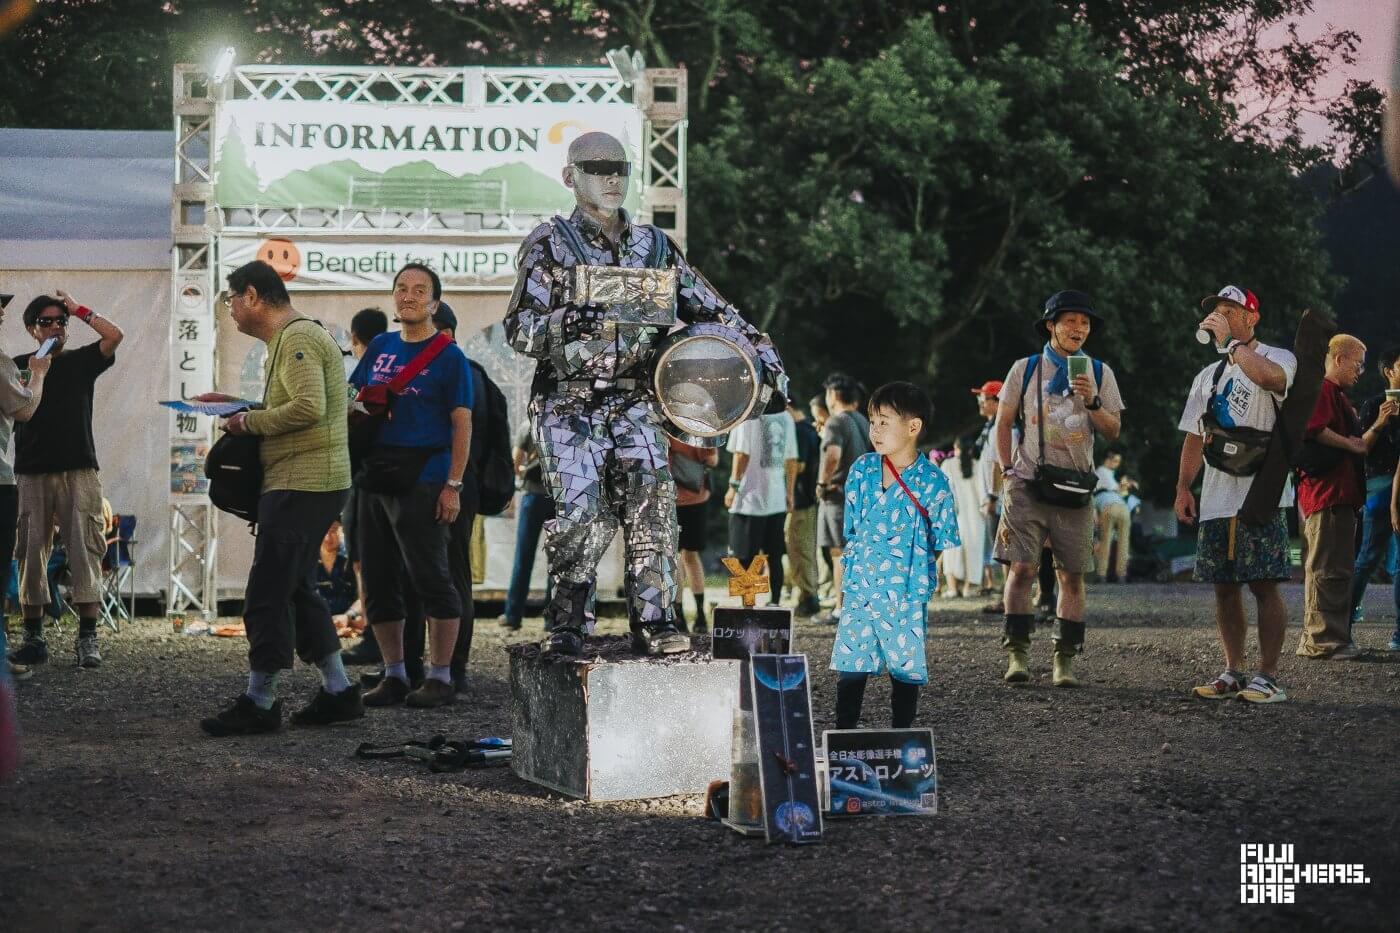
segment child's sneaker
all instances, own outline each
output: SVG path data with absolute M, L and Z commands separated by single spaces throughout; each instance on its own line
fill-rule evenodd
M 1243 678 L 1239 672 L 1228 669 L 1210 683 L 1193 688 L 1192 694 L 1199 698 L 1214 700 L 1232 699 L 1238 696 L 1244 687 Z
M 1283 702 L 1288 699 L 1284 690 L 1279 686 L 1275 680 L 1261 673 L 1256 673 L 1250 682 L 1238 695 L 1241 700 L 1257 704 L 1266 704 Z

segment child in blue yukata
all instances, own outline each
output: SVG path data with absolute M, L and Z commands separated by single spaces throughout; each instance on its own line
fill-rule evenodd
M 875 450 L 854 461 L 847 478 L 844 529 L 848 543 L 843 556 L 843 609 L 833 648 L 831 668 L 838 672 L 836 712 L 838 730 L 857 727 L 868 676 L 888 671 L 891 678 L 892 727 L 910 727 L 917 711 L 919 687 L 928 681 L 925 653 L 926 604 L 937 588 L 937 556 L 943 550 L 961 545 L 950 483 L 941 470 L 919 452 L 918 443 L 931 423 L 932 405 L 925 391 L 912 384 L 898 381 L 878 388 L 869 402 L 870 440 Z

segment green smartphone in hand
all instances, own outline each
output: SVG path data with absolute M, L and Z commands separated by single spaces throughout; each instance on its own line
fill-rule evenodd
M 1068 369 L 1071 380 L 1082 375 L 1087 375 L 1089 370 L 1090 360 L 1087 356 L 1076 355 L 1068 357 Z

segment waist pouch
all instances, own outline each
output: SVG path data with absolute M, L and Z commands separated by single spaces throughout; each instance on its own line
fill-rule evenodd
M 1098 479 L 1094 473 L 1058 467 L 1042 463 L 1037 466 L 1035 478 L 1029 485 L 1032 494 L 1043 504 L 1066 508 L 1081 508 L 1090 504 Z
M 419 477 L 430 459 L 447 448 L 402 447 L 378 445 L 367 452 L 360 460 L 354 479 L 355 486 L 367 492 L 391 495 L 401 495 L 408 492 L 417 484 Z
M 1212 414 L 1208 412 L 1202 418 L 1204 441 L 1204 458 L 1213 467 L 1232 476 L 1251 476 L 1258 472 L 1266 456 L 1272 432 L 1246 427 L 1224 428 Z

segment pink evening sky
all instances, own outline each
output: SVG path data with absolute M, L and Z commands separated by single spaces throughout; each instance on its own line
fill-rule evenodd
M 1319 88 L 1319 95 L 1324 99 L 1340 94 L 1348 80 L 1353 78 L 1372 81 L 1382 88 L 1388 86 L 1396 48 L 1396 25 L 1400 10 L 1400 0 L 1318 0 L 1313 11 L 1299 22 L 1299 33 L 1302 38 L 1315 38 L 1329 27 L 1354 30 L 1360 37 L 1356 66 L 1337 69 L 1326 77 Z M 1311 142 L 1325 138 L 1328 129 L 1325 119 L 1319 116 L 1307 115 L 1302 122 L 1305 135 Z

